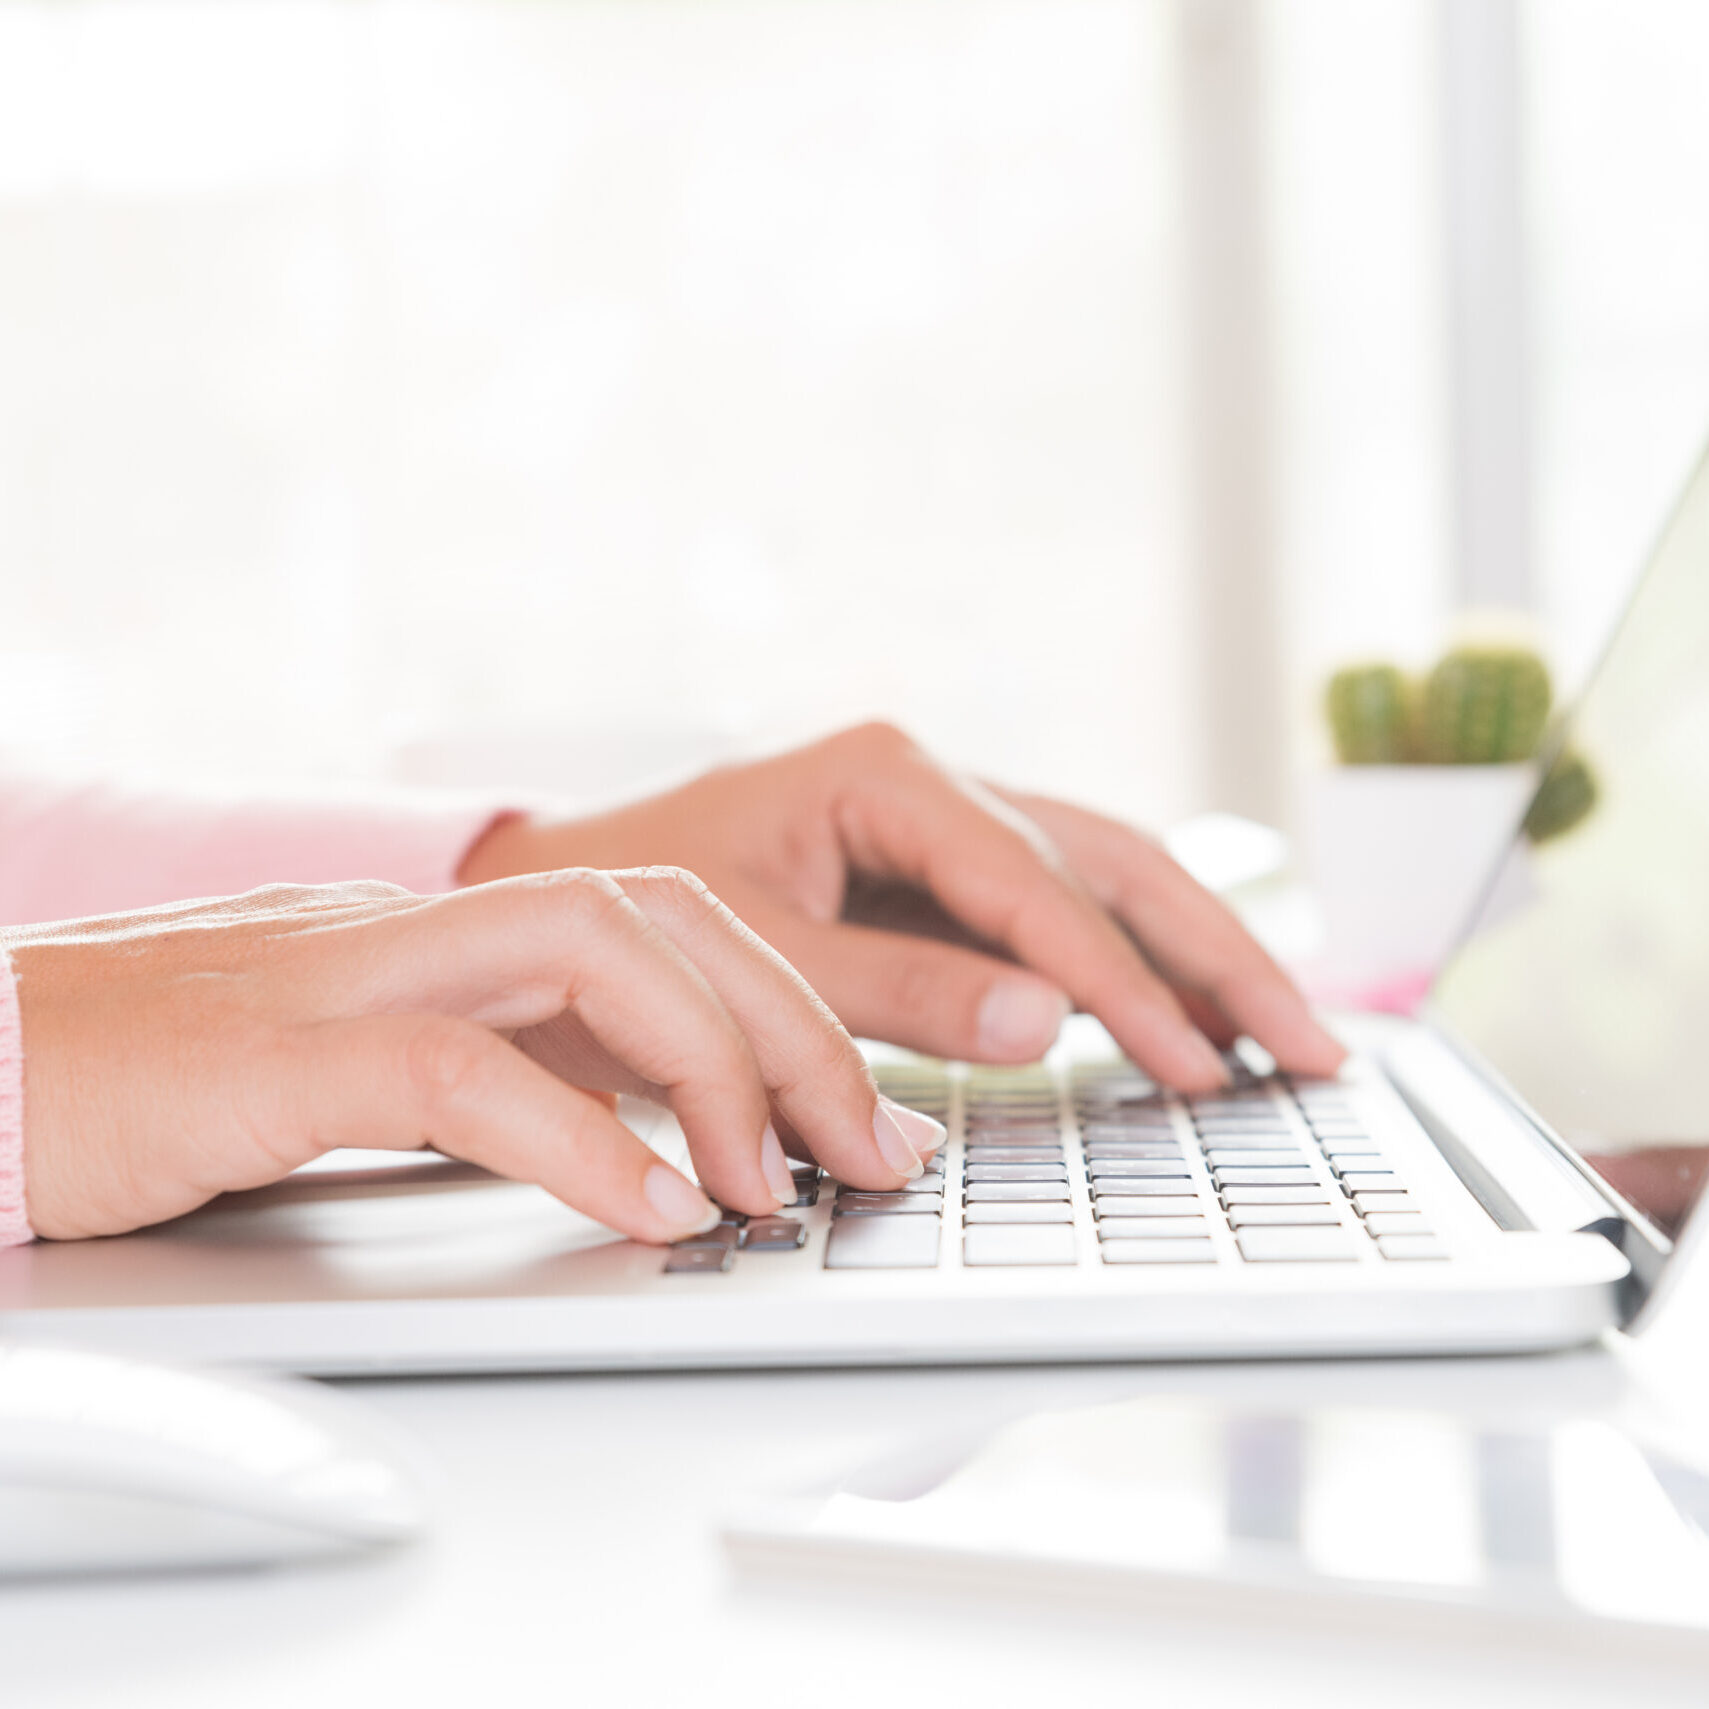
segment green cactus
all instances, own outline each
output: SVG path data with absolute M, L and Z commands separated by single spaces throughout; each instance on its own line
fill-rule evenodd
M 1387 663 L 1344 668 L 1333 675 L 1327 689 L 1327 712 L 1337 755 L 1343 764 L 1397 764 L 1406 762 L 1409 690 L 1406 676 L 1396 667 Z
M 1420 692 L 1414 728 L 1414 745 L 1421 761 L 1438 764 L 1490 764 L 1522 761 L 1535 755 L 1547 719 L 1552 693 L 1548 670 L 1537 655 L 1522 648 L 1466 647 L 1449 651 L 1428 675 Z
M 1525 816 L 1522 829 L 1533 844 L 1540 844 L 1562 836 L 1576 827 L 1593 811 L 1600 796 L 1596 775 L 1583 755 L 1572 749 L 1563 749 L 1556 757 L 1541 783 Z

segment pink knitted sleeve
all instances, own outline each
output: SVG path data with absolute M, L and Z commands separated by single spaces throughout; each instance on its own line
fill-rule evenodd
M 399 793 L 375 799 L 261 799 L 152 794 L 112 786 L 0 777 L 0 925 L 65 920 L 205 897 L 234 895 L 270 883 L 318 884 L 366 878 L 385 880 L 422 894 L 454 889 L 458 865 L 479 836 L 510 810 L 494 802 Z
M 0 946 L 0 1246 L 18 1245 L 33 1238 L 25 1206 L 23 1162 L 23 1097 L 21 1029 L 16 985 L 9 957 Z

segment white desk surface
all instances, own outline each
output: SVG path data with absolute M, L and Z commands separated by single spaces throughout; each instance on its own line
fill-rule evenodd
M 1709 1421 L 1696 1325 L 1709 1325 L 1709 1277 L 1652 1343 L 1548 1358 L 1285 1366 L 1039 1368 L 433 1380 L 347 1385 L 416 1441 L 441 1479 L 437 1533 L 428 1545 L 377 1564 L 219 1577 L 12 1588 L 0 1594 L 0 1704 L 244 1709 L 455 1704 L 887 1703 L 1265 1705 L 1477 1706 L 1701 1705 L 1709 1699 L 1709 1669 L 1540 1648 L 1535 1642 L 1393 1635 L 1214 1626 L 1148 1613 L 878 1585 L 740 1578 L 723 1561 L 714 1522 L 733 1502 L 851 1465 L 927 1429 L 970 1427 L 1023 1411 L 1164 1391 L 1252 1398 L 1290 1392 L 1351 1401 L 1548 1411 L 1594 1405 L 1624 1382 L 1666 1383 L 1684 1409 Z

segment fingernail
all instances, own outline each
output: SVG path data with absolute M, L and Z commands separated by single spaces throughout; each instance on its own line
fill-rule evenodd
M 644 1194 L 654 1209 L 667 1225 L 670 1238 L 680 1238 L 704 1232 L 719 1223 L 721 1212 L 699 1189 L 670 1167 L 660 1164 L 649 1168 L 643 1184 Z
M 767 1182 L 780 1207 L 794 1203 L 798 1194 L 787 1160 L 774 1126 L 769 1121 L 763 1133 L 761 1148 L 761 1166 Z
M 923 1164 L 893 1112 L 896 1108 L 888 1099 L 880 1098 L 876 1106 L 873 1127 L 877 1147 L 889 1166 L 905 1179 L 915 1179 L 923 1174 Z
M 981 1056 L 1003 1060 L 1033 1060 L 1043 1055 L 1055 1040 L 1072 1006 L 1066 995 L 1035 981 L 1004 980 L 991 986 L 982 1002 L 978 1014 L 978 1044 Z
M 941 1122 L 881 1095 L 880 1100 L 916 1155 L 923 1159 L 929 1158 L 942 1146 L 947 1136 L 947 1129 Z

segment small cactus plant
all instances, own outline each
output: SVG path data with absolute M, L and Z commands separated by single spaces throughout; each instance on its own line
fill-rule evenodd
M 1594 772 L 1583 755 L 1568 747 L 1558 754 L 1549 768 L 1525 816 L 1522 829 L 1533 844 L 1540 844 L 1562 836 L 1573 829 L 1593 811 L 1599 798 L 1599 788 Z
M 1464 647 L 1448 652 L 1428 675 L 1419 694 L 1414 726 L 1414 746 L 1423 762 L 1439 764 L 1500 764 L 1527 760 L 1536 753 L 1548 716 L 1553 691 L 1546 666 L 1533 652 L 1519 648 Z
M 1345 765 L 1501 765 L 1547 757 L 1547 768 L 1524 821 L 1524 833 L 1534 845 L 1566 835 L 1594 811 L 1600 794 L 1596 773 L 1582 754 L 1544 739 L 1552 697 L 1551 679 L 1543 660 L 1527 648 L 1487 643 L 1458 647 L 1444 655 L 1421 681 L 1389 663 L 1360 664 L 1338 670 L 1329 681 L 1325 707 L 1337 755 Z
M 1405 675 L 1394 665 L 1376 664 L 1346 668 L 1336 672 L 1329 682 L 1326 699 L 1328 717 L 1337 755 L 1343 764 L 1400 764 L 1408 757 L 1409 686 Z

